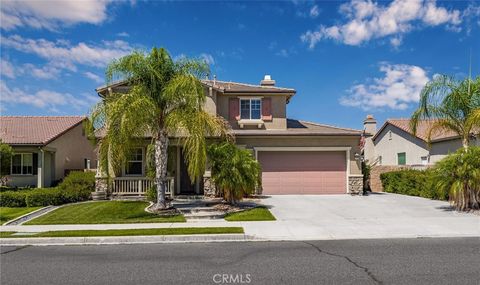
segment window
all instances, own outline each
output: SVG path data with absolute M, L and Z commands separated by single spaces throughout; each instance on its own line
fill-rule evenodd
M 422 165 L 427 165 L 428 163 L 428 156 L 423 156 L 422 155 L 421 160 Z
M 14 175 L 32 175 L 33 173 L 33 154 L 31 153 L 19 153 L 21 154 L 16 154 L 12 157 L 12 161 L 11 174 Z
M 143 149 L 141 148 L 135 148 L 130 155 L 127 161 L 125 168 L 125 175 L 142 175 L 143 173 Z
M 241 119 L 261 119 L 261 99 L 241 99 L 240 102 L 240 111 Z
M 404 152 L 402 153 L 397 153 L 397 159 L 398 165 L 406 165 L 406 153 Z

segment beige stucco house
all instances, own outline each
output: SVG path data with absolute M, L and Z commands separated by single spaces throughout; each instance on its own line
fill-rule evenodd
M 295 89 L 278 87 L 268 75 L 258 85 L 212 80 L 202 80 L 207 98 L 205 109 L 212 114 L 224 117 L 231 126 L 238 146 L 250 150 L 262 167 L 263 189 L 259 189 L 259 193 L 266 195 L 273 194 L 329 194 L 356 193 L 362 190 L 362 179 L 361 166 L 355 155 L 360 152 L 359 143 L 362 131 L 291 119 L 287 115 L 287 106 L 296 93 Z M 203 194 L 209 191 L 209 171 L 192 184 L 187 174 L 181 147 L 174 138 L 170 138 L 171 145 L 168 172 L 170 176 L 169 191 L 172 195 Z M 151 186 L 153 182 L 145 178 L 145 145 L 138 147 L 125 166 L 121 173 L 117 174 L 109 191 L 115 195 L 143 193 L 147 187 Z M 129 88 L 122 82 L 102 87 L 96 90 L 101 97 L 105 98 L 110 92 L 123 92 Z
M 83 170 L 87 168 L 95 168 L 96 160 L 96 154 L 94 147 L 86 137 L 82 124 L 86 117 L 81 116 L 0 116 L 0 140 L 13 148 L 15 153 L 10 166 L 10 173 L 7 177 L 7 185 L 14 187 L 48 187 L 63 178 L 68 171 L 75 170 Z
M 367 116 L 364 122 L 364 126 L 366 137 L 364 151 L 364 155 L 368 162 L 373 165 L 396 166 L 402 165 L 411 166 L 419 166 L 432 165 L 451 153 L 462 147 L 461 138 L 455 133 L 450 131 L 432 133 L 431 146 L 428 145 L 427 140 L 429 127 L 432 121 L 424 120 L 419 123 L 416 135 L 410 130 L 410 119 L 388 119 L 377 132 L 376 127 L 376 120 L 371 116 Z M 480 145 L 480 140 L 474 140 L 473 145 Z

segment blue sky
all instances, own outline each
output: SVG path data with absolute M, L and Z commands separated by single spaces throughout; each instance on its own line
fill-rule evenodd
M 416 105 L 421 87 L 436 74 L 448 74 L 462 78 L 467 77 L 471 51 L 472 75 L 480 75 L 480 3 L 472 1 L 438 2 L 427 0 L 398 0 L 394 2 L 358 0 L 352 1 L 216 2 L 169 2 L 117 1 L 31 2 L 1 1 L 1 51 L 0 110 L 3 115 L 70 115 L 87 114 L 98 98 L 94 89 L 103 84 L 105 67 L 111 59 L 127 54 L 134 49 L 150 50 L 153 46 L 168 48 L 173 57 L 189 56 L 201 58 L 207 61 L 219 80 L 234 81 L 257 84 L 265 74 L 270 74 L 279 86 L 296 88 L 297 93 L 288 106 L 287 115 L 293 118 L 353 128 L 362 128 L 362 121 L 366 114 L 372 114 L 382 123 L 386 118 L 409 117 Z

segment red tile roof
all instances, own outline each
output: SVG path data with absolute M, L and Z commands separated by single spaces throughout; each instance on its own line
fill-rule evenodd
M 14 145 L 46 145 L 64 133 L 82 122 L 87 117 L 83 116 L 0 116 L 0 138 L 3 143 Z
M 382 127 L 376 134 L 373 138 L 375 140 L 378 135 L 383 129 L 388 124 L 392 125 L 412 135 L 414 135 L 410 128 L 410 119 L 388 119 Z M 416 137 L 424 141 L 428 141 L 428 132 L 434 120 L 420 120 L 417 128 Z M 458 138 L 458 134 L 452 131 L 448 130 L 449 131 L 439 131 L 433 132 L 431 137 L 431 141 L 442 140 L 454 138 Z

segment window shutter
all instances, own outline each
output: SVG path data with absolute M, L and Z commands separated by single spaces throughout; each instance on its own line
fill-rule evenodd
M 271 98 L 263 98 L 262 101 L 262 120 L 267 121 L 273 120 L 272 119 L 271 102 Z
M 34 175 L 38 175 L 38 153 L 33 153 L 33 161 L 32 159 L 33 164 L 32 166 L 33 170 L 32 174 Z
M 230 98 L 229 101 L 229 120 L 233 121 L 234 120 L 238 120 L 240 119 L 239 100 L 238 98 Z

